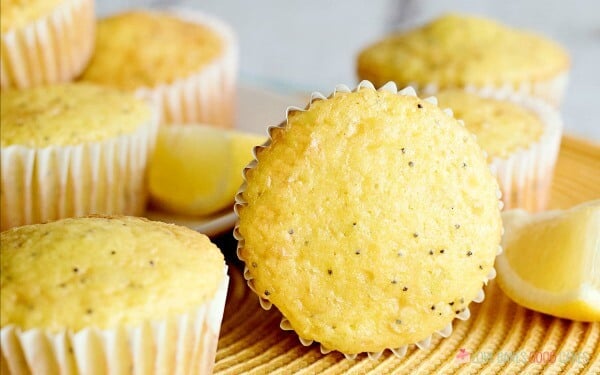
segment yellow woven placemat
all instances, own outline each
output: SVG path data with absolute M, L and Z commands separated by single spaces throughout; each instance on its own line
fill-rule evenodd
M 282 331 L 279 327 L 280 315 L 275 308 L 265 311 L 260 308 L 257 298 L 246 286 L 238 268 L 230 267 L 232 280 L 218 348 L 215 374 L 343 374 L 429 374 L 434 373 L 531 374 L 541 373 L 600 374 L 600 323 L 584 323 L 556 318 L 520 307 L 506 297 L 493 281 L 485 288 L 486 298 L 482 304 L 471 303 L 472 317 L 466 321 L 454 320 L 454 331 L 448 339 L 435 338 L 429 350 L 410 349 L 404 358 L 399 359 L 387 351 L 376 361 L 362 355 L 353 360 L 347 360 L 338 352 L 322 355 L 317 344 L 306 347 L 302 346 L 293 332 Z M 600 146 L 570 137 L 564 137 L 556 168 L 550 204 L 551 208 L 564 208 L 587 200 L 600 198 Z

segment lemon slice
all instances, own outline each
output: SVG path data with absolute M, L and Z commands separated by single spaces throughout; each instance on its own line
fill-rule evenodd
M 503 212 L 505 231 L 503 242 L 504 252 L 497 259 L 498 283 L 505 293 L 516 302 L 528 308 L 562 318 L 584 321 L 600 321 L 600 200 L 588 202 L 565 211 L 552 211 L 533 215 L 519 209 Z
M 149 170 L 148 184 L 151 200 L 156 207 L 168 212 L 187 215 L 205 216 L 223 209 L 233 204 L 235 194 L 242 183 L 242 170 L 252 159 L 252 147 L 263 143 L 266 137 L 253 134 L 223 130 L 204 125 L 171 125 L 160 127 L 156 147 Z

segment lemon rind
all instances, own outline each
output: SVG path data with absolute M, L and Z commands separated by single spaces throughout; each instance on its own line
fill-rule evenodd
M 498 279 L 498 283 L 503 291 L 512 299 L 524 307 L 551 315 L 558 316 L 565 318 L 570 318 L 558 312 L 558 307 L 569 303 L 582 302 L 600 313 L 600 290 L 591 283 L 582 283 L 578 289 L 563 293 L 555 293 L 536 287 L 525 281 L 513 270 L 505 256 L 499 256 L 496 260 L 496 267 L 499 271 L 501 275 Z M 527 296 L 525 299 L 521 296 Z M 535 301 L 531 304 L 529 301 Z

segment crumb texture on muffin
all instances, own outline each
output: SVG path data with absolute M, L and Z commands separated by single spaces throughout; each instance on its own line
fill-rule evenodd
M 205 66 L 223 54 L 224 42 L 217 32 L 204 25 L 187 21 L 166 13 L 146 11 L 129 11 L 100 20 L 98 24 L 95 54 L 81 78 L 82 80 L 109 85 L 123 89 L 132 90 L 142 87 L 153 87 L 160 84 L 169 84 L 176 80 L 198 72 Z
M 492 267 L 500 240 L 501 225 L 497 195 L 498 188 L 472 135 L 453 118 L 429 102 L 413 97 L 364 89 L 351 93 L 338 93 L 326 100 L 317 100 L 305 111 L 290 112 L 287 125 L 271 130 L 272 144 L 257 152 L 258 163 L 246 173 L 247 185 L 241 196 L 243 203 L 236 208 L 240 218 L 237 230 L 242 240 L 238 255 L 245 262 L 257 293 L 277 306 L 301 338 L 320 342 L 324 347 L 345 353 L 374 352 L 414 343 L 445 327 L 476 297 Z
M 391 79 L 401 86 L 415 83 L 420 85 L 435 84 L 440 88 L 466 85 L 470 84 L 479 86 L 513 84 L 542 81 L 549 79 L 567 70 L 570 64 L 568 55 L 564 49 L 552 41 L 527 31 L 514 29 L 488 19 L 458 14 L 448 14 L 416 29 L 391 35 L 363 50 L 358 57 L 358 74 L 361 79 L 368 79 L 376 85 L 382 85 Z
M 541 119 L 532 111 L 509 101 L 481 97 L 476 94 L 454 89 L 440 91 L 435 95 L 441 107 L 452 109 L 456 118 L 464 121 L 467 129 L 476 135 L 478 144 L 486 151 L 491 158 L 497 157 L 503 158 L 520 149 L 526 149 L 539 140 L 544 131 Z
M 25 26 L 33 22 L 42 17 L 49 15 L 55 8 L 69 0 L 0 0 L 0 7 L 2 11 L 0 13 L 0 27 L 2 34 L 13 29 Z
M 0 99 L 1 104 L 0 113 L 0 138 L 2 147 L 17 145 L 32 147 L 63 146 L 100 141 L 122 135 L 134 133 L 139 127 L 150 122 L 152 114 L 149 106 L 145 103 L 129 94 L 112 89 L 88 84 L 65 84 L 38 87 L 24 90 L 12 90 L 3 93 Z
M 130 217 L 93 217 L 89 218 L 66 219 L 46 224 L 25 226 L 1 232 L 1 326 L 15 325 L 23 329 L 42 328 L 52 331 L 67 329 L 76 330 L 88 327 L 107 328 L 137 324 L 185 313 L 211 299 L 223 279 L 224 260 L 220 251 L 206 236 L 182 227 Z

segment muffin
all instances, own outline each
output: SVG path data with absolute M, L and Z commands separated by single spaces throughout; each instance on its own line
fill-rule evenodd
M 569 58 L 565 50 L 550 40 L 527 31 L 510 28 L 491 20 L 467 15 L 448 14 L 418 28 L 390 35 L 361 51 L 357 60 L 358 78 L 372 80 L 377 86 L 391 80 L 401 86 L 410 85 L 418 87 L 418 91 L 429 94 L 443 88 L 471 87 L 480 88 L 487 87 L 506 92 L 511 91 L 541 98 L 555 106 L 559 105 L 565 90 L 570 63 Z
M 95 29 L 94 0 L 1 0 L 0 26 L 1 32 L 0 67 L 0 86 L 2 90 L 13 88 L 23 88 L 69 81 L 81 73 L 91 56 L 94 47 Z
M 225 262 L 220 251 L 206 236 L 186 228 L 132 217 L 87 217 L 19 227 L 1 233 L 1 337 L 2 366 L 14 374 L 99 373 L 171 374 L 209 374 L 213 366 L 228 284 Z
M 233 126 L 237 68 L 237 44 L 232 30 L 219 20 L 200 13 L 188 11 L 130 11 L 99 20 L 95 53 L 89 65 L 80 79 L 87 82 L 110 86 L 136 93 L 139 97 L 153 101 L 160 109 L 160 116 L 163 123 L 206 123 L 228 128 Z
M 455 118 L 464 120 L 467 129 L 476 135 L 478 143 L 488 153 L 488 160 L 498 180 L 503 195 L 502 199 L 506 208 L 522 208 L 531 211 L 540 211 L 544 209 L 549 199 L 551 182 L 561 139 L 562 125 L 560 114 L 547 104 L 539 100 L 511 95 L 507 96 L 488 92 L 464 91 L 453 89 L 439 91 L 436 95 L 440 106 L 453 109 Z
M 112 89 L 86 84 L 63 84 L 20 90 L 10 90 L 2 94 L 0 101 L 0 153 L 2 164 L 0 190 L 1 226 L 3 230 L 10 227 L 93 213 L 141 215 L 144 211 L 146 199 L 145 177 L 148 160 L 156 139 L 157 121 L 153 109 L 132 95 Z
M 494 275 L 493 263 L 499 248 L 502 229 L 498 186 L 474 137 L 448 111 L 444 112 L 430 101 L 419 99 L 410 88 L 398 93 L 393 83 L 376 90 L 366 80 L 354 92 L 340 85 L 328 99 L 317 93 L 305 110 L 290 109 L 285 122 L 269 130 L 270 140 L 264 146 L 255 148 L 256 160 L 245 169 L 245 183 L 236 197 L 235 209 L 239 217 L 234 233 L 238 241 L 238 256 L 245 264 L 245 276 L 251 289 L 258 295 L 264 308 L 275 305 L 283 315 L 281 328 L 295 330 L 303 344 L 319 341 L 323 352 L 336 350 L 351 358 L 365 351 L 376 357 L 388 348 L 401 357 L 414 342 L 421 348 L 429 346 L 432 334 L 436 332 L 445 337 L 451 333 L 453 318 L 468 319 L 469 302 L 483 300 L 482 286 Z

